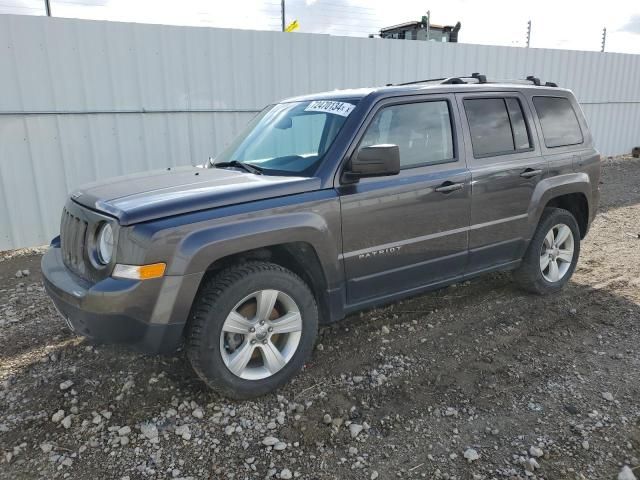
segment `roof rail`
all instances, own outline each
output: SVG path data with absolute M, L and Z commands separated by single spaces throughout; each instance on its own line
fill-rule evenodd
M 385 86 L 403 86 L 410 85 L 433 82 L 437 82 L 441 84 L 466 84 L 471 82 L 465 80 L 475 80 L 477 84 L 496 83 L 488 81 L 486 75 L 475 72 L 468 76 L 454 76 L 442 78 L 436 78 L 393 84 L 390 83 Z M 530 75 L 524 79 L 502 80 L 498 80 L 499 83 L 520 83 L 529 82 L 536 86 L 541 86 L 542 84 L 540 78 Z M 557 87 L 558 85 L 554 82 L 545 82 L 543 86 L 552 87 Z
M 386 84 L 386 86 L 401 86 L 417 84 L 424 83 L 447 80 L 445 79 L 447 78 L 434 78 L 430 79 L 427 79 L 415 81 L 400 83 L 396 84 L 390 83 Z
M 483 75 L 477 72 L 473 73 L 472 73 L 471 77 L 474 78 L 478 79 L 478 83 L 487 83 L 487 80 L 486 75 Z
M 533 83 L 534 85 L 539 86 L 541 85 L 540 79 L 532 75 L 530 75 L 526 77 L 526 81 L 527 80 Z
M 409 85 L 432 82 L 439 82 L 442 84 L 463 84 L 467 82 L 462 79 L 475 79 L 479 83 L 487 83 L 486 76 L 476 72 L 468 76 L 455 76 L 440 78 L 436 78 L 407 82 L 396 84 L 387 84 L 387 86 L 402 86 Z
M 476 72 L 471 74 L 471 76 L 450 77 L 446 79 L 441 82 L 443 84 L 463 84 L 467 82 L 462 79 L 473 79 L 477 80 L 477 83 L 482 84 L 487 82 L 486 76 Z
M 537 86 L 541 86 L 542 84 L 539 78 L 532 75 L 526 77 L 526 80 L 531 82 L 535 85 Z M 558 87 L 558 84 L 555 82 L 546 81 L 543 86 L 550 87 Z

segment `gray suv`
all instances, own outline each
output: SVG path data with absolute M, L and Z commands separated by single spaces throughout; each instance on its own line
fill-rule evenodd
M 129 344 L 147 352 L 173 351 L 183 344 L 194 370 L 211 388 L 232 398 L 250 398 L 273 390 L 291 379 L 312 353 L 318 325 L 334 322 L 349 314 L 497 270 L 513 270 L 516 282 L 531 293 L 550 294 L 562 288 L 574 271 L 582 242 L 595 215 L 599 196 L 600 158 L 578 103 L 571 92 L 529 76 L 526 81 L 490 82 L 481 74 L 368 89 L 336 91 L 288 99 L 265 108 L 219 156 L 203 166 L 171 168 L 102 181 L 85 186 L 71 195 L 62 212 L 61 231 L 42 260 L 45 287 L 72 331 L 96 341 Z

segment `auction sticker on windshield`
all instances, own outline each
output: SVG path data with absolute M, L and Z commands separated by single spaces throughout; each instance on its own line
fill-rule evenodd
M 321 112 L 340 115 L 340 116 L 347 117 L 355 107 L 353 104 L 344 102 L 334 101 L 312 101 L 305 109 L 305 111 L 310 111 Z

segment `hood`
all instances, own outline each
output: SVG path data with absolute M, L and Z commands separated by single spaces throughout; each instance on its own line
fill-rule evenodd
M 104 212 L 117 218 L 122 226 L 179 214 L 316 190 L 320 188 L 320 179 L 316 178 L 281 176 L 257 175 L 231 169 L 193 167 L 189 166 L 146 172 L 113 178 L 85 185 L 70 196 L 74 201 L 91 209 Z

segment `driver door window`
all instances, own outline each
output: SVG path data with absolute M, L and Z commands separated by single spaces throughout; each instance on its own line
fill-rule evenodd
M 392 144 L 399 145 L 401 168 L 407 168 L 454 161 L 454 153 L 451 121 L 448 102 L 444 101 L 431 101 L 427 102 L 395 105 L 380 110 L 373 119 L 361 141 L 360 148 L 378 144 Z

